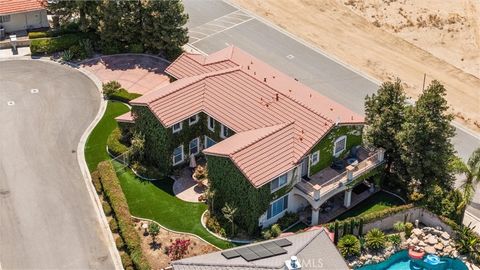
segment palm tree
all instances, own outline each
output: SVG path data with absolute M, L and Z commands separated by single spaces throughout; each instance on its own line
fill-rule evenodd
M 460 186 L 463 194 L 463 200 L 460 204 L 458 208 L 464 209 L 471 201 L 473 197 L 475 191 L 475 187 L 480 181 L 480 148 L 477 148 L 472 154 L 465 164 L 461 159 L 457 158 L 453 163 L 453 169 L 455 173 L 464 174 L 465 178 Z
M 234 220 L 237 209 L 238 208 L 232 207 L 227 203 L 226 203 L 224 207 L 221 210 L 225 218 L 226 219 L 231 223 L 232 227 L 232 236 L 236 235 L 235 234 L 234 231 L 234 227 L 235 225 Z

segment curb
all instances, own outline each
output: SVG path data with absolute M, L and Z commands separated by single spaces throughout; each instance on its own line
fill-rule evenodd
M 95 76 L 77 65 L 70 63 L 61 63 L 46 57 L 33 58 L 29 56 L 21 56 L 17 57 L 3 58 L 0 61 L 23 60 L 48 62 L 49 63 L 60 65 L 66 65 L 79 71 L 88 78 L 93 81 L 99 91 L 100 101 L 100 107 L 98 112 L 94 119 L 83 133 L 77 147 L 77 160 L 87 188 L 90 197 L 94 206 L 101 229 L 104 236 L 106 235 L 106 241 L 115 269 L 124 269 L 112 235 L 99 198 L 96 193 L 95 189 L 91 180 L 91 176 L 86 163 L 84 152 L 85 144 L 91 132 L 103 116 L 106 109 L 106 102 L 101 95 L 101 83 Z
M 84 151 L 86 142 L 90 134 L 104 115 L 107 105 L 107 101 L 103 99 L 101 82 L 94 76 L 82 68 L 78 67 L 76 68 L 94 82 L 98 89 L 100 98 L 100 108 L 95 118 L 83 134 L 79 142 L 77 149 L 77 158 L 90 196 L 95 206 L 95 209 L 102 228 L 103 232 L 107 236 L 108 246 L 115 269 L 124 269 L 121 260 L 119 253 L 116 247 L 116 245 L 105 215 L 103 211 L 102 205 L 93 185 L 88 167 L 85 158 Z
M 205 215 L 208 211 L 209 210 L 205 210 L 202 215 L 201 218 L 201 223 L 204 228 L 212 235 L 217 238 L 228 242 L 242 244 L 249 244 L 255 241 L 251 240 L 237 240 L 225 238 L 220 236 L 209 230 L 203 220 Z
M 190 236 L 195 237 L 199 239 L 205 243 L 213 246 L 219 250 L 223 250 L 222 249 L 211 243 L 207 241 L 201 237 L 195 234 L 191 233 L 178 231 L 167 228 L 161 224 L 153 220 L 145 218 L 138 217 L 131 215 L 132 218 L 144 221 L 152 222 L 157 224 L 158 225 L 163 229 L 167 231 L 179 234 L 185 234 Z M 203 218 L 203 215 L 202 216 Z

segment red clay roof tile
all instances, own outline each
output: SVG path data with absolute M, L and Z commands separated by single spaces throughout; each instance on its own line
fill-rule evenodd
M 42 1 L 38 0 L 0 0 L 0 15 L 5 15 L 25 12 L 45 9 L 42 5 Z

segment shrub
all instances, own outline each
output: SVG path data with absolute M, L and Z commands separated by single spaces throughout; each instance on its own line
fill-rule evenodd
M 388 235 L 388 240 L 393 246 L 397 247 L 399 246 L 401 242 L 401 238 L 399 234 L 394 234 L 389 236 Z
M 288 228 L 290 226 L 295 223 L 299 220 L 299 216 L 297 213 L 291 212 L 286 212 L 284 216 L 279 219 L 278 220 L 277 222 L 281 229 L 284 230 Z
M 129 45 L 129 52 L 134 53 L 143 53 L 144 51 L 144 49 L 143 44 L 139 43 L 137 44 L 133 44 Z
M 271 239 L 272 238 L 271 231 L 268 229 L 266 229 L 261 232 L 262 236 L 265 240 Z
M 173 260 L 177 260 L 182 258 L 187 254 L 189 245 L 190 245 L 190 241 L 188 238 L 187 240 L 181 239 L 176 239 L 168 249 L 168 253 L 169 257 Z
M 75 54 L 71 51 L 73 50 L 68 49 L 68 50 L 63 51 L 62 56 L 62 60 L 65 61 L 69 61 L 73 59 L 74 55 Z
M 40 31 L 36 32 L 30 32 L 28 33 L 28 37 L 29 39 L 33 39 L 42 38 L 51 37 L 51 32 L 47 31 Z
M 118 233 L 119 231 L 119 229 L 117 221 L 116 222 L 115 218 L 112 218 L 109 222 L 109 226 L 111 231 L 114 233 Z
M 270 229 L 272 237 L 275 238 L 279 236 L 282 232 L 281 228 L 280 228 L 279 224 L 273 224 Z
M 408 223 L 405 223 L 404 227 L 405 233 L 405 235 L 408 239 L 411 236 L 413 228 L 414 228 L 413 224 L 409 222 L 407 222 Z
M 341 237 L 338 243 L 338 248 L 343 257 L 357 256 L 360 254 L 361 248 L 360 242 L 358 238 L 353 235 L 343 235 L 345 236 Z
M 122 238 L 121 237 L 117 237 L 115 240 L 115 243 L 118 250 L 122 250 L 124 248 L 125 244 Z
M 141 96 L 141 94 L 135 93 L 131 93 L 124 89 L 125 88 L 120 88 L 118 91 L 109 96 L 109 99 L 114 100 L 115 100 L 126 103 Z
M 32 54 L 36 55 L 41 54 L 50 54 L 56 52 L 63 51 L 69 49 L 73 46 L 78 44 L 83 39 L 88 38 L 88 35 L 82 34 L 67 34 L 62 36 L 56 37 L 43 38 L 35 39 L 31 40 L 30 48 Z
M 112 164 L 108 161 L 103 161 L 98 164 L 97 170 L 99 174 L 104 191 L 105 196 L 111 204 L 113 212 L 118 222 L 119 231 L 126 245 L 130 256 L 136 269 L 143 270 L 150 269 L 148 262 L 142 252 L 140 238 L 132 221 L 127 202 Z
M 149 178 L 152 179 L 160 179 L 164 176 L 163 175 L 157 167 L 155 167 L 147 165 L 140 164 L 139 162 L 134 162 L 131 166 L 131 167 L 135 172 L 143 177 Z
M 128 254 L 129 253 L 122 253 L 120 256 L 122 263 L 122 264 L 125 269 L 129 268 L 133 268 L 133 264 L 132 260 Z
M 79 45 L 82 47 L 86 57 L 87 58 L 92 56 L 94 52 L 93 45 L 90 39 L 82 39 L 84 40 L 80 40 Z
M 371 230 L 366 234 L 365 239 L 366 247 L 371 250 L 380 250 L 384 248 L 385 246 L 386 241 L 386 237 L 384 233 L 379 229 L 375 228 Z
M 113 94 L 118 91 L 121 87 L 120 83 L 116 81 L 110 81 L 106 83 L 103 83 L 102 86 L 102 91 L 104 95 L 108 98 Z
M 97 193 L 97 194 L 101 194 L 103 191 L 103 189 L 100 181 L 100 177 L 98 171 L 93 171 L 91 174 L 92 182 L 94 186 Z
M 109 203 L 105 201 L 102 202 L 102 207 L 104 212 L 106 216 L 110 216 L 112 213 L 112 209 Z
M 117 156 L 123 154 L 129 150 L 129 148 L 120 141 L 122 137 L 121 131 L 119 128 L 115 128 L 109 136 L 107 140 L 107 146 L 109 151 L 113 156 Z
M 393 226 L 393 229 L 397 232 L 401 232 L 405 231 L 405 224 L 403 222 L 399 221 L 397 222 L 395 222 Z
M 223 237 L 225 237 L 225 231 L 221 226 L 219 222 L 216 217 L 210 216 L 207 219 L 206 226 L 209 230 L 215 232 L 215 233 L 220 235 Z

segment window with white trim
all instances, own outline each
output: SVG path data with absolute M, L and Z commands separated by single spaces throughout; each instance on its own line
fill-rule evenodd
M 221 127 L 221 132 L 220 136 L 223 138 L 227 138 L 229 136 L 230 132 L 229 128 L 222 124 Z
M 340 137 L 335 141 L 334 146 L 334 156 L 337 156 L 346 149 L 346 142 L 347 138 L 345 135 Z
M 205 148 L 211 147 L 212 146 L 216 144 L 216 142 L 207 136 L 205 136 Z
M 172 132 L 175 133 L 176 133 L 182 130 L 183 124 L 184 123 L 180 122 L 175 124 L 174 124 L 172 128 Z
M 0 16 L 0 23 L 2 23 L 9 22 L 11 18 L 10 15 L 3 15 L 5 16 Z
M 288 194 L 287 194 L 282 197 L 276 200 L 270 204 L 270 206 L 267 211 L 267 219 L 269 219 L 278 215 L 285 211 L 288 207 Z
M 191 156 L 191 154 L 195 155 L 199 153 L 199 139 L 198 137 L 190 141 L 189 146 L 189 153 Z
M 317 151 L 313 153 L 310 157 L 310 164 L 312 165 L 316 165 L 319 161 L 319 151 Z
M 172 156 L 172 161 L 173 165 L 176 165 L 182 162 L 183 162 L 184 158 L 183 145 L 181 145 L 174 149 Z
M 270 183 L 272 193 L 273 192 L 277 190 L 286 185 L 288 181 L 287 177 L 287 173 L 284 174 L 276 178 L 272 181 Z
M 208 116 L 208 129 L 212 131 L 216 130 L 215 129 L 215 121 L 212 117 Z
M 191 125 L 196 124 L 199 120 L 199 116 L 197 115 L 199 114 L 195 115 L 189 118 L 189 125 Z

